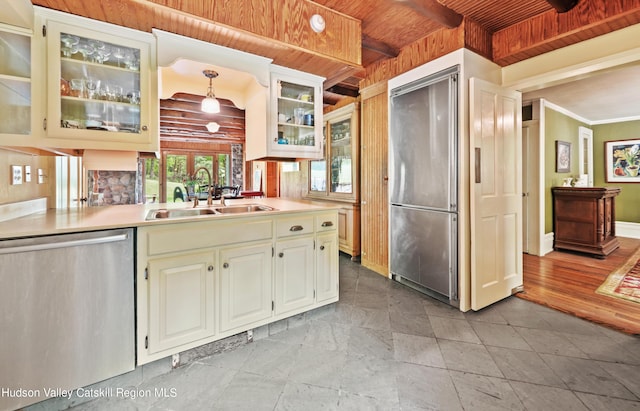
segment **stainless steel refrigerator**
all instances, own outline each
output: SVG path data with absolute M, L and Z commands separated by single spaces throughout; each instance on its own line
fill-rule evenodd
M 390 90 L 390 129 L 389 152 L 390 191 L 390 269 L 393 278 L 452 305 L 458 305 L 457 281 L 457 234 L 458 230 L 457 205 L 457 178 L 458 169 L 457 150 L 458 144 L 457 121 L 458 65 L 452 68 Z

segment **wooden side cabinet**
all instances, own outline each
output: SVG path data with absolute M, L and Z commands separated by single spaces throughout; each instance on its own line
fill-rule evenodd
M 360 255 L 360 225 L 359 160 L 359 102 L 354 102 L 324 114 L 324 121 L 325 151 L 323 159 L 319 160 L 309 161 L 308 181 L 306 199 L 319 200 L 340 204 L 339 217 L 339 249 L 355 258 Z
M 554 250 L 563 249 L 589 253 L 602 259 L 619 247 L 619 242 L 615 235 L 615 198 L 620 192 L 620 188 L 610 187 L 591 187 L 585 188 L 563 187 L 552 188 L 553 198 L 554 233 Z

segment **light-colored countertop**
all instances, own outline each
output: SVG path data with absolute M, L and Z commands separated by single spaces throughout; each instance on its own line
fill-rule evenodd
M 227 201 L 228 206 L 240 204 L 260 204 L 274 208 L 274 211 L 263 211 L 251 213 L 225 214 L 207 215 L 169 219 L 145 220 L 150 210 L 160 209 L 193 208 L 193 203 L 153 203 L 141 205 L 124 205 L 97 207 L 84 207 L 76 209 L 51 209 L 0 222 L 0 239 L 46 235 L 129 227 L 136 227 L 145 225 L 174 224 L 197 221 L 204 219 L 239 219 L 249 217 L 323 210 L 330 210 L 340 208 L 331 204 L 323 205 L 303 200 L 293 200 L 277 198 L 262 198 L 258 199 L 232 199 Z M 206 201 L 202 201 L 197 208 L 207 208 Z M 214 201 L 213 207 L 219 207 L 219 201 Z

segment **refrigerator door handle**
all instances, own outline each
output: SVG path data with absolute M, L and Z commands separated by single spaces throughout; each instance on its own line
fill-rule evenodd
M 479 148 L 475 148 L 475 183 L 481 183 L 481 148 L 477 147 Z

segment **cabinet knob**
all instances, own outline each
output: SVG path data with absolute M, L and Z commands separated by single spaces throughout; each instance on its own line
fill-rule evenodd
M 229 267 L 229 265 L 226 261 L 223 265 L 223 269 L 224 267 L 225 269 Z
M 213 265 L 209 265 L 207 268 L 208 271 L 213 271 L 214 269 Z
M 148 129 L 149 128 L 145 125 L 144 124 L 141 128 L 142 131 L 147 131 Z
M 277 255 L 281 258 L 285 255 L 283 254 L 285 253 L 281 252 Z
M 331 221 L 326 221 L 321 224 L 322 227 L 329 227 L 333 226 L 333 222 Z
M 303 226 L 299 225 L 295 225 L 290 227 L 290 231 L 294 232 L 298 231 L 302 231 L 304 229 Z
M 325 248 L 324 244 L 323 246 L 322 244 L 320 247 L 320 250 L 324 250 Z

